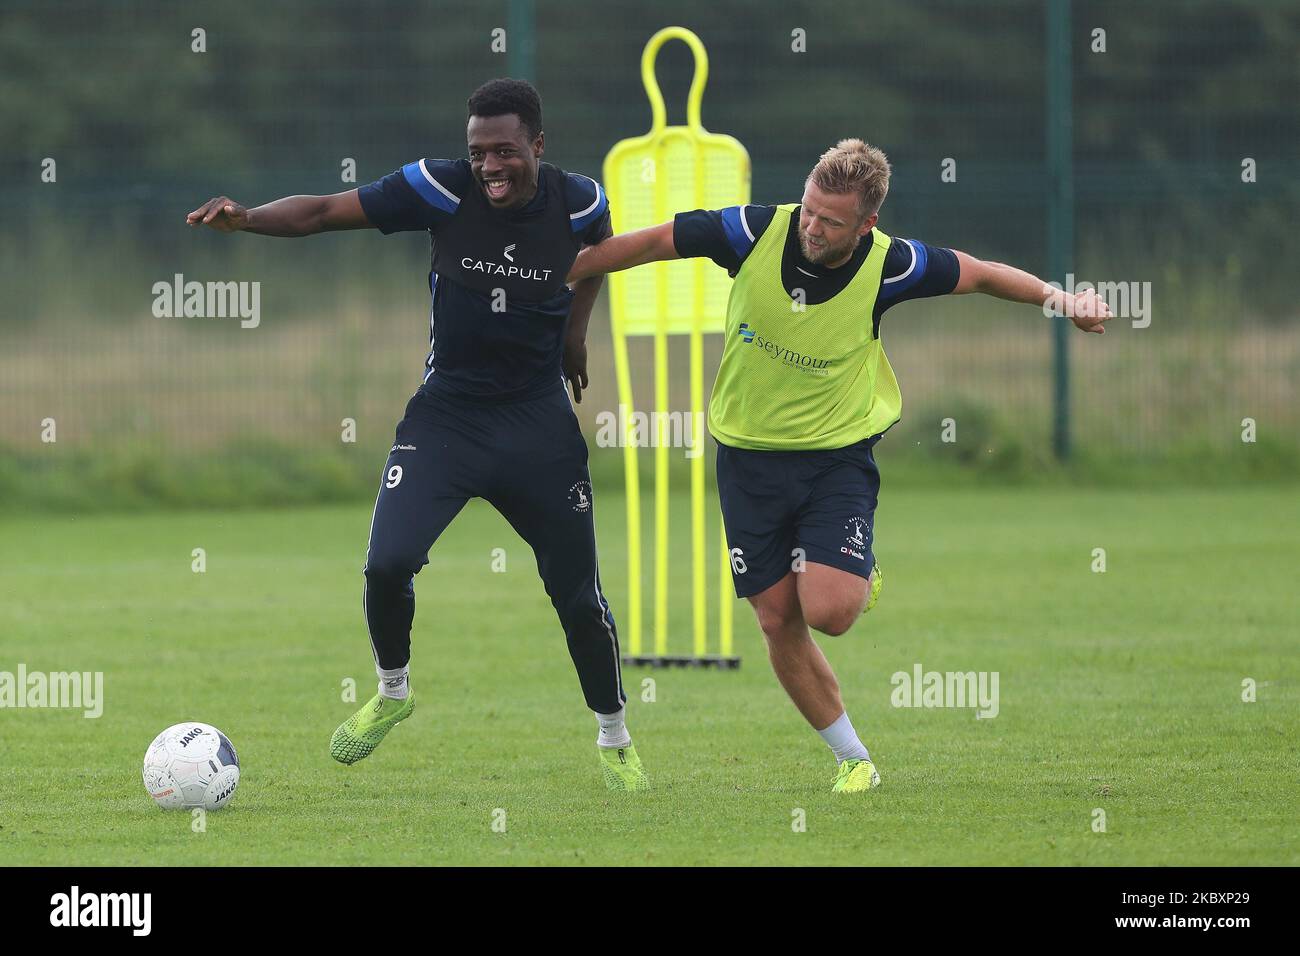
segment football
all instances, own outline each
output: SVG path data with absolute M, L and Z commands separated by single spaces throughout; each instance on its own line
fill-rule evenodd
M 171 726 L 157 736 L 146 751 L 143 767 L 143 785 L 159 807 L 169 810 L 201 808 L 214 811 L 226 806 L 235 792 L 240 776 L 238 757 L 229 739 L 213 726 L 198 722 L 187 722 Z

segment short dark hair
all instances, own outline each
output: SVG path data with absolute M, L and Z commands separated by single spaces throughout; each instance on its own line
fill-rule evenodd
M 541 100 L 537 90 L 528 81 L 509 78 L 501 78 L 488 81 L 473 92 L 467 102 L 469 116 L 487 117 L 516 114 L 532 138 L 536 138 L 542 130 Z

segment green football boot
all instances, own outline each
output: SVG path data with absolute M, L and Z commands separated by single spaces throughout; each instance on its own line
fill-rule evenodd
M 612 791 L 639 791 L 647 789 L 650 785 L 634 746 L 630 744 L 626 747 L 616 748 L 597 747 L 601 761 L 603 778 L 608 789 Z
M 337 728 L 331 738 L 330 753 L 334 760 L 350 765 L 370 755 L 394 726 L 413 712 L 415 704 L 414 693 L 410 692 L 405 700 L 388 698 L 378 694 Z
M 839 764 L 837 776 L 831 791 L 839 793 L 860 792 L 880 786 L 880 775 L 870 759 L 850 758 Z
M 883 576 L 880 568 L 878 562 L 873 565 L 873 570 L 871 574 L 870 593 L 869 599 L 863 612 L 864 614 L 874 608 L 879 598 L 883 585 Z

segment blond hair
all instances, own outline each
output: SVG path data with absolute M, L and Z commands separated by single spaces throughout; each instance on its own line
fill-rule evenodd
M 832 148 L 823 153 L 808 178 L 822 190 L 835 193 L 857 192 L 859 196 L 858 211 L 862 220 L 879 211 L 888 191 L 891 168 L 886 155 L 878 148 L 871 146 L 856 138 L 848 138 L 840 141 Z

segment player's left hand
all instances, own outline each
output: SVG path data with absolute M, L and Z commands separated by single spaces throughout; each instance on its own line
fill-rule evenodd
M 1104 334 L 1104 322 L 1113 317 L 1110 307 L 1093 289 L 1088 289 L 1066 297 L 1062 308 L 1077 328 L 1083 331 Z
M 587 352 L 585 340 L 580 338 L 571 337 L 566 338 L 562 361 L 563 374 L 572 389 L 574 401 L 580 404 L 583 390 L 587 388 L 589 383 L 586 367 L 587 361 Z

